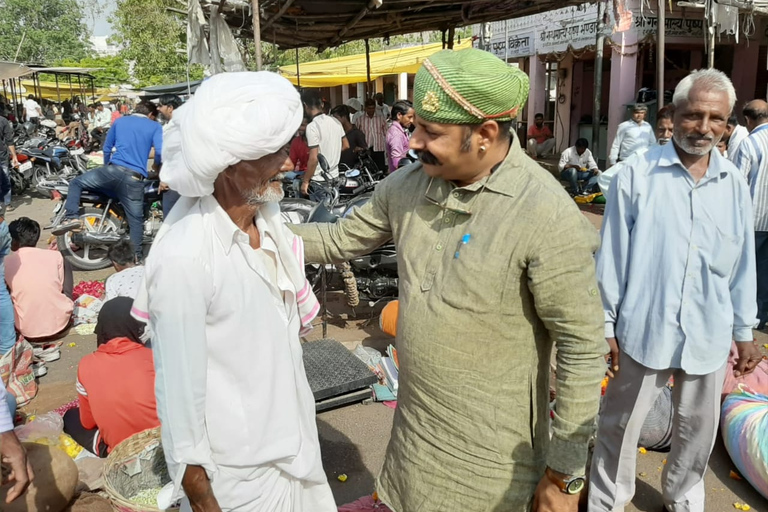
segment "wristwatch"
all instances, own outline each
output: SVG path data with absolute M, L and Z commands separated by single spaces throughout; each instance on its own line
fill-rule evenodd
M 547 467 L 545 473 L 548 478 L 559 487 L 563 493 L 571 495 L 576 495 L 582 492 L 586 484 L 586 479 L 581 476 L 572 476 L 563 478 Z

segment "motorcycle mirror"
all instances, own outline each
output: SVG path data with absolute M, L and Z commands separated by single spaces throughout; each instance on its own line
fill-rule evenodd
M 330 168 L 330 167 L 326 158 L 322 154 L 318 154 L 318 162 L 321 168 L 324 172 L 329 172 Z

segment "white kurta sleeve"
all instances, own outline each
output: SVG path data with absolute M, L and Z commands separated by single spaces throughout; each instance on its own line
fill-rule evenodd
M 620 148 L 624 135 L 625 127 L 622 123 L 618 128 L 616 135 L 614 139 L 608 159 L 608 164 L 611 166 L 616 164 L 620 155 Z
M 212 286 L 208 270 L 202 262 L 194 258 L 171 257 L 154 263 L 147 268 L 150 323 L 156 375 L 156 393 L 158 413 L 161 422 L 163 447 L 170 474 L 174 483 L 174 499 L 183 496 L 180 492 L 181 482 L 188 465 L 202 466 L 211 478 L 216 469 L 211 452 L 205 418 L 208 360 L 206 329 L 207 310 L 212 294 Z
M 13 430 L 13 420 L 7 403 L 6 396 L 6 390 L 4 386 L 0 384 L 0 434 L 6 432 Z

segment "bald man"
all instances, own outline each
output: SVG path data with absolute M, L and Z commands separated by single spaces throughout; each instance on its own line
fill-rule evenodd
M 739 145 L 733 160 L 734 164 L 739 168 L 747 180 L 749 185 L 753 203 L 755 231 L 757 275 L 757 293 L 759 328 L 764 328 L 768 319 L 768 176 L 768 108 L 768 102 L 761 100 L 752 100 L 745 105 L 743 112 L 750 135 Z

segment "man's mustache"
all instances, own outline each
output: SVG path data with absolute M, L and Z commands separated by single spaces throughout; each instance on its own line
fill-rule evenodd
M 438 158 L 428 151 L 416 151 L 417 155 L 420 161 L 424 164 L 436 166 L 442 165 Z

